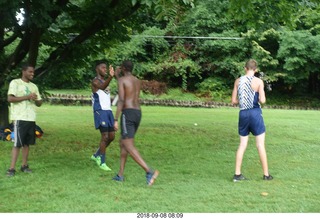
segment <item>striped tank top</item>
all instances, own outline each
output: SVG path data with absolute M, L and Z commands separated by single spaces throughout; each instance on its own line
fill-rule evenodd
M 252 79 L 256 76 L 241 76 L 239 82 L 238 88 L 238 92 L 239 106 L 240 110 L 243 110 L 256 108 L 260 108 L 259 99 L 259 93 L 254 91 L 251 86 Z

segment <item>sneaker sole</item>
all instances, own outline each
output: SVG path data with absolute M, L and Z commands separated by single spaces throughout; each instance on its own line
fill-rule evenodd
M 238 182 L 247 181 L 249 179 L 246 178 L 244 179 L 233 179 L 233 182 Z
M 153 185 L 155 181 L 159 174 L 159 171 L 157 170 L 155 170 L 153 175 L 152 176 L 152 177 L 149 182 L 148 185 L 149 186 Z
M 124 182 L 124 179 L 120 179 L 112 178 L 113 181 L 120 182 Z
M 103 168 L 100 166 L 99 168 L 105 171 L 110 171 L 113 170 L 109 168 L 107 169 L 108 168 Z

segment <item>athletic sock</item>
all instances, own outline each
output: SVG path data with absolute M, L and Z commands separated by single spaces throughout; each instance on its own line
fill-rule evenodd
M 105 154 L 103 155 L 101 155 L 101 164 L 105 163 L 106 158 Z
M 98 149 L 94 155 L 96 157 L 100 156 L 100 148 L 98 148 Z

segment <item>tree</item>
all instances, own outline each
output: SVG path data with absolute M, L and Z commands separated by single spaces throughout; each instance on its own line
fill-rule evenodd
M 89 66 L 88 61 L 97 55 L 103 55 L 105 50 L 116 42 L 123 41 L 129 39 L 128 35 L 132 29 L 138 29 L 141 22 L 138 11 L 147 9 L 154 11 L 154 17 L 169 19 L 174 13 L 176 7 L 188 7 L 193 5 L 193 0 L 119 0 L 35 0 L 26 0 L 18 1 L 6 0 L 0 2 L 0 70 L 1 74 L 0 81 L 0 125 L 6 125 L 8 122 L 8 107 L 6 99 L 6 93 L 9 81 L 18 75 L 19 69 L 17 68 L 21 62 L 27 62 L 36 66 L 35 78 L 40 83 L 50 74 L 54 75 L 57 80 L 64 75 L 64 73 L 72 71 L 74 67 Z M 40 49 L 45 49 L 47 56 L 39 58 L 39 53 Z M 18 12 L 22 13 L 24 18 L 21 24 L 16 16 Z
M 279 0 L 275 1 L 255 0 L 229 0 L 230 4 L 229 11 L 230 19 L 237 23 L 238 29 L 243 32 L 252 29 L 263 31 L 271 28 L 278 29 L 284 26 L 293 30 L 296 26 L 299 19 L 299 15 L 308 8 L 313 7 L 318 4 L 318 0 Z
M 320 58 L 320 35 L 313 36 L 309 31 L 288 31 L 282 33 L 280 47 L 278 54 L 278 57 L 284 61 L 283 66 L 284 70 L 286 70 L 286 74 L 284 80 L 288 84 L 293 88 L 300 88 L 307 87 L 310 94 L 320 94 L 320 82 L 319 78 L 320 72 L 319 68 Z

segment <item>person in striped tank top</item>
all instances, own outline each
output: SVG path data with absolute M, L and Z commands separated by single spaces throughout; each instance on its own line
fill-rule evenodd
M 263 171 L 263 180 L 272 180 L 273 178 L 269 173 L 268 167 L 267 156 L 265 146 L 265 126 L 262 114 L 261 105 L 259 104 L 264 104 L 266 102 L 266 98 L 264 88 L 264 82 L 259 78 L 254 76 L 257 71 L 258 64 L 256 60 L 251 59 L 246 62 L 245 69 L 246 74 L 235 80 L 232 95 L 232 105 L 239 105 L 239 112 L 238 131 L 240 138 L 240 143 L 238 147 L 236 155 L 235 168 L 235 173 L 233 177 L 233 181 L 236 182 L 246 179 L 242 173 L 241 168 L 244 154 L 247 147 L 250 133 L 254 134 L 256 141 L 256 145 L 259 155 Z

